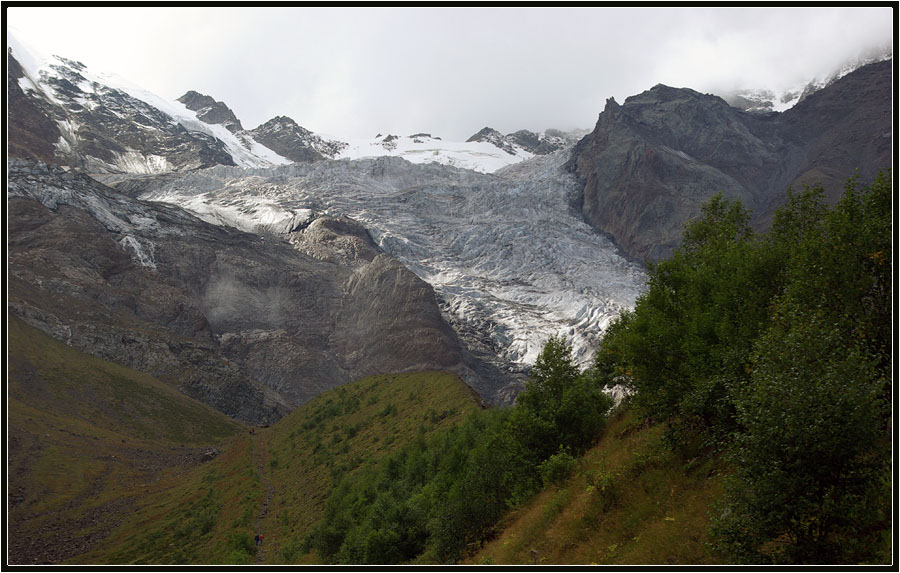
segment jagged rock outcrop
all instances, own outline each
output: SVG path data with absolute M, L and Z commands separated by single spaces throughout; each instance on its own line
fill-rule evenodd
M 526 130 L 521 130 L 505 135 L 490 127 L 485 127 L 465 141 L 470 142 L 486 142 L 491 144 L 511 155 L 517 155 L 521 150 L 534 155 L 546 155 L 562 149 L 571 143 L 563 133 L 555 130 L 547 130 L 556 133 L 537 133 Z
M 316 135 L 299 125 L 289 117 L 283 116 L 278 116 L 247 132 L 255 140 L 284 157 L 296 162 L 313 162 L 327 158 L 332 159 L 348 144 L 342 142 L 327 140 Z
M 233 133 L 244 131 L 240 121 L 229 107 L 224 102 L 218 101 L 210 96 L 191 90 L 176 100 L 186 105 L 187 109 L 197 112 L 197 118 L 206 123 L 211 124 L 220 124 Z
M 57 57 L 56 62 L 43 71 L 40 78 L 30 78 L 12 55 L 8 53 L 8 71 L 7 96 L 10 102 L 8 122 L 11 131 L 9 154 L 17 157 L 37 159 L 80 168 L 89 172 L 134 172 L 143 173 L 200 168 L 218 164 L 235 165 L 222 142 L 206 134 L 190 132 L 156 108 L 122 90 L 102 84 L 85 77 L 83 64 Z
M 679 243 L 684 222 L 700 213 L 700 206 L 716 193 L 739 199 L 754 212 L 753 225 L 765 229 L 789 186 L 821 182 L 830 201 L 841 195 L 844 182 L 858 169 L 864 178 L 872 178 L 878 169 L 891 167 L 891 61 L 863 67 L 814 94 L 782 114 L 754 114 L 735 109 L 719 97 L 661 85 L 627 99 L 621 106 L 610 97 L 593 131 L 576 145 L 568 165 L 584 185 L 580 206 L 585 219 L 598 230 L 610 234 L 629 256 L 646 261 L 667 257 Z
M 179 208 L 131 199 L 73 171 L 15 160 L 10 163 L 8 194 L 9 239 L 8 248 L 9 311 L 80 350 L 145 371 L 179 386 L 184 392 L 250 424 L 270 422 L 324 390 L 365 375 L 413 369 L 463 369 L 464 353 L 454 333 L 442 319 L 431 288 L 377 248 L 360 225 L 349 219 L 321 218 L 290 237 L 295 246 L 280 238 L 250 234 L 205 223 Z

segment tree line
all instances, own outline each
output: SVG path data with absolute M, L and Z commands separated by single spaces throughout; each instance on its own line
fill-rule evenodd
M 787 204 L 776 212 L 770 231 L 756 235 L 749 226 L 749 213 L 740 203 L 716 196 L 703 207 L 702 217 L 685 226 L 683 244 L 670 259 L 650 266 L 648 289 L 632 311 L 623 313 L 606 332 L 594 364 L 607 384 L 624 383 L 632 391 L 632 404 L 647 418 L 668 423 L 667 439 L 675 449 L 700 441 L 707 449 L 724 453 L 734 468 L 724 501 L 716 508 L 710 532 L 714 547 L 732 561 L 750 563 L 861 563 L 890 561 L 892 347 L 891 342 L 892 308 L 891 175 L 881 172 L 870 186 L 861 186 L 857 177 L 850 179 L 840 200 L 832 209 L 825 205 L 819 185 L 788 193 Z

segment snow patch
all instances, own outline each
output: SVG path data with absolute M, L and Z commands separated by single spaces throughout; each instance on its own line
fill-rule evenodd
M 131 235 L 124 235 L 117 243 L 126 251 L 130 251 L 134 260 L 143 266 L 155 270 L 157 269 L 153 256 L 154 246 L 152 242 L 146 241 L 147 249 L 142 245 L 140 240 Z

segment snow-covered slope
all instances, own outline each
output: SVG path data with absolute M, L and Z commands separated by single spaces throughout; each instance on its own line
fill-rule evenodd
M 289 160 L 247 137 L 239 138 L 223 125 L 209 124 L 197 119 L 197 114 L 178 101 L 169 101 L 115 74 L 91 71 L 81 63 L 61 57 L 44 54 L 8 35 L 8 45 L 12 55 L 20 64 L 25 75 L 18 79 L 18 85 L 25 93 L 41 100 L 46 113 L 56 121 L 62 135 L 56 145 L 58 155 L 77 160 L 89 170 L 136 173 L 154 173 L 193 168 L 226 162 L 242 167 L 261 167 L 289 164 Z
M 520 148 L 513 154 L 507 152 L 490 143 L 484 142 L 457 142 L 447 141 L 429 134 L 421 133 L 408 136 L 386 135 L 376 137 L 372 139 L 345 139 L 329 136 L 322 137 L 344 141 L 347 145 L 336 155 L 336 159 L 357 159 L 387 156 L 400 157 L 416 164 L 435 163 L 488 173 L 533 157 L 533 154 Z
M 866 65 L 890 59 L 893 53 L 892 46 L 888 46 L 882 49 L 874 51 L 870 54 L 849 60 L 832 72 L 794 85 L 763 89 L 742 89 L 720 94 L 731 105 L 747 111 L 756 112 L 783 112 L 791 108 L 811 94 L 816 92 L 840 79 L 850 73 Z
M 566 150 L 533 158 L 490 175 L 437 164 L 416 165 L 398 157 L 320 162 L 267 169 L 243 170 L 221 166 L 155 182 L 141 198 L 181 205 L 206 220 L 250 230 L 302 230 L 305 220 L 320 215 L 347 215 L 363 223 L 377 244 L 434 287 L 452 324 L 468 342 L 488 349 L 514 363 L 531 364 L 549 335 L 560 334 L 572 339 L 580 364 L 586 365 L 606 324 L 623 309 L 632 307 L 645 282 L 643 268 L 622 258 L 611 241 L 593 231 L 569 206 L 578 189 L 573 177 L 561 168 L 570 151 Z

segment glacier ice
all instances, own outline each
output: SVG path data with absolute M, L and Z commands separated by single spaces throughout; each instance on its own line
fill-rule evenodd
M 432 286 L 458 332 L 485 340 L 509 362 L 531 365 L 548 337 L 561 334 L 572 342 L 577 362 L 586 367 L 606 326 L 622 309 L 632 308 L 647 279 L 642 266 L 623 258 L 612 241 L 591 229 L 571 205 L 578 188 L 573 176 L 562 169 L 570 148 L 545 156 L 539 156 L 488 174 L 435 163 L 414 164 L 397 157 L 330 161 L 255 169 L 219 166 L 150 183 L 140 198 L 180 205 L 206 220 L 256 232 L 288 232 L 298 221 L 319 215 L 348 216 L 362 223 L 378 245 Z

